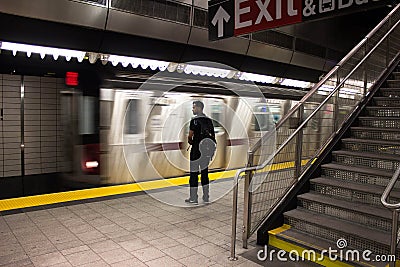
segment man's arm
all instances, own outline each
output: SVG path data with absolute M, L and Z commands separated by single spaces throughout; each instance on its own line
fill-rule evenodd
M 188 142 L 191 146 L 193 143 L 193 139 L 194 131 L 193 130 L 189 130 L 188 141 Z
M 210 126 L 209 125 L 210 129 L 210 133 L 215 140 L 215 135 L 214 126 L 212 121 L 211 118 L 209 122 Z

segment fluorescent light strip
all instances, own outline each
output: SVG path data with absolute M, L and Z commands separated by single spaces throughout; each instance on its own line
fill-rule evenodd
M 74 56 L 80 63 L 87 56 L 90 63 L 94 64 L 99 59 L 105 64 L 110 61 L 113 66 L 120 64 L 124 67 L 132 66 L 132 68 L 138 68 L 139 66 L 144 69 L 150 68 L 152 70 L 156 70 L 174 72 L 205 76 L 211 76 L 219 78 L 239 79 L 242 80 L 270 84 L 278 84 L 305 89 L 310 88 L 315 84 L 309 82 L 257 74 L 224 69 L 187 64 L 182 64 L 171 62 L 156 60 L 125 56 L 111 55 L 89 52 L 84 52 L 75 50 L 63 49 L 6 42 L 0 42 L 0 49 L 12 51 L 13 55 L 16 56 L 17 52 L 25 52 L 29 58 L 33 52 L 39 54 L 42 59 L 47 55 L 52 55 L 55 61 L 61 56 L 64 56 L 68 62 Z M 359 85 L 363 81 L 352 80 L 351 83 Z M 321 88 L 322 91 L 331 89 L 326 88 Z
M 75 50 L 63 49 L 47 47 L 32 45 L 21 44 L 6 42 L 0 42 L 0 48 L 6 50 L 12 51 L 15 57 L 17 52 L 25 52 L 29 58 L 33 53 L 39 54 L 42 59 L 47 55 L 52 55 L 55 61 L 60 56 L 64 56 L 68 62 L 73 57 L 77 58 L 78 62 L 82 62 L 85 56 L 86 52 L 83 52 Z
M 241 73 L 239 79 L 242 80 L 257 82 L 264 83 L 273 83 L 273 81 L 275 81 L 277 77 L 270 76 L 266 75 L 263 75 L 251 73 L 242 72 L 244 73 Z
M 282 85 L 295 87 L 304 88 L 309 88 L 311 84 L 310 82 L 296 80 L 290 79 L 286 79 L 280 84 Z

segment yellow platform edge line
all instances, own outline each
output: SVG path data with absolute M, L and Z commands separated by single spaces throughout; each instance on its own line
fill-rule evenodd
M 185 176 L 181 177 L 173 178 L 127 184 L 110 186 L 109 186 L 78 190 L 31 196 L 0 200 L 0 211 L 4 211 L 23 208 L 60 203 L 81 200 L 117 195 L 138 192 L 163 188 L 184 185 L 188 184 L 189 176 Z M 225 179 L 233 177 L 237 170 L 234 170 L 221 172 L 211 173 L 210 172 L 209 177 L 211 181 L 216 180 Z
M 0 200 L 0 211 L 5 211 L 24 208 L 46 205 L 81 200 L 97 198 L 123 194 L 138 192 L 163 188 L 184 185 L 188 184 L 189 176 L 180 177 L 164 179 L 127 184 L 99 187 L 95 188 L 61 192 L 14 198 Z M 236 174 L 237 170 L 231 170 L 227 171 L 223 171 L 209 174 L 210 181 L 231 178 Z M 284 162 L 270 165 L 261 171 L 277 170 L 294 167 L 294 162 Z M 302 165 L 306 164 L 309 160 L 302 160 Z

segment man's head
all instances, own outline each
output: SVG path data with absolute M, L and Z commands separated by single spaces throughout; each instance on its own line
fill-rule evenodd
M 204 106 L 203 102 L 199 101 L 195 101 L 194 100 L 192 109 L 193 115 L 198 115 L 203 113 L 203 110 Z

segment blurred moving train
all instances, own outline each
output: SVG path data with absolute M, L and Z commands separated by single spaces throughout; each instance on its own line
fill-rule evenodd
M 217 143 L 217 151 L 210 165 L 210 171 L 232 169 L 243 167 L 247 161 L 247 152 L 250 146 L 266 132 L 274 129 L 275 123 L 297 103 L 305 93 L 299 90 L 262 86 L 259 93 L 245 90 L 239 96 L 231 91 L 211 83 L 209 84 L 193 80 L 181 81 L 170 90 L 164 91 L 156 86 L 139 87 L 138 82 L 115 80 L 106 80 L 100 89 L 99 97 L 85 96 L 80 93 L 64 95 L 64 104 L 72 115 L 65 124 L 79 128 L 78 131 L 68 131 L 71 136 L 65 140 L 76 140 L 73 148 L 69 147 L 73 172 L 68 175 L 76 181 L 97 184 L 121 184 L 187 175 L 189 171 L 189 152 L 187 138 L 192 111 L 192 101 L 201 100 L 205 105 L 204 113 L 213 120 Z M 89 141 L 84 137 L 90 134 L 98 135 L 99 143 Z M 95 124 L 93 118 L 97 112 L 99 117 L 98 128 Z

